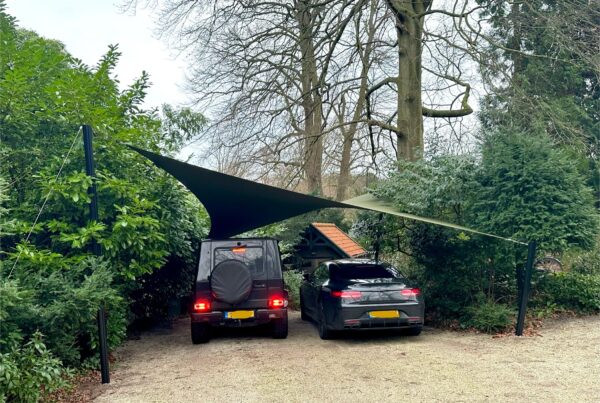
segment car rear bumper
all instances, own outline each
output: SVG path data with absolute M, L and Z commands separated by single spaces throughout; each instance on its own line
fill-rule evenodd
M 345 305 L 332 312 L 331 317 L 327 321 L 328 327 L 332 330 L 357 329 L 375 329 L 398 328 L 404 328 L 422 326 L 424 321 L 424 304 L 420 303 L 406 303 L 404 304 L 364 305 L 354 306 Z M 398 311 L 398 318 L 381 318 L 371 317 L 370 313 L 374 311 Z
M 226 319 L 224 311 L 215 311 L 207 313 L 190 313 L 192 323 L 201 323 L 208 324 L 212 326 L 226 326 L 235 327 L 254 326 L 268 323 L 274 320 L 287 317 L 287 308 L 281 309 L 254 309 L 254 317 L 246 319 Z

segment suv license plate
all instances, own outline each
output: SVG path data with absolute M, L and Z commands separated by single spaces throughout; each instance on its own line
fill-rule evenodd
M 369 317 L 372 318 L 399 318 L 399 312 L 396 310 L 390 310 L 386 311 L 373 311 L 369 312 Z
M 225 312 L 225 318 L 228 319 L 246 319 L 253 318 L 254 316 L 254 311 L 252 310 L 241 310 L 239 311 L 235 311 Z

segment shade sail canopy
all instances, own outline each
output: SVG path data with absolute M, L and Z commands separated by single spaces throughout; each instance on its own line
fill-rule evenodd
M 431 218 L 418 216 L 411 214 L 401 212 L 392 204 L 384 200 L 379 199 L 371 194 L 366 194 L 344 201 L 343 204 L 350 207 L 365 209 L 393 215 L 409 219 L 446 227 L 461 231 L 468 232 L 480 235 L 520 244 L 527 245 L 527 243 L 493 234 L 488 233 L 451 223 Z
M 356 208 L 390 214 L 409 219 L 433 224 L 522 244 L 521 242 L 438 220 L 400 212 L 392 205 L 370 194 L 366 194 L 343 202 L 339 202 L 291 191 L 235 177 L 186 163 L 135 147 L 130 147 L 173 176 L 189 189 L 205 207 L 211 219 L 211 229 L 208 237 L 215 239 L 223 239 L 276 222 L 312 211 L 325 208 Z
M 206 209 L 211 219 L 210 238 L 219 239 L 226 238 L 279 221 L 315 210 L 332 207 L 348 207 L 342 203 L 266 185 L 224 174 L 186 163 L 137 148 L 132 148 L 172 175 L 188 188 L 200 201 Z

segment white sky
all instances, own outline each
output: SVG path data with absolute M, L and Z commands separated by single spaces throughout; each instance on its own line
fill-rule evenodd
M 93 66 L 107 50 L 109 44 L 118 44 L 122 55 L 115 71 L 122 87 L 129 86 L 145 69 L 150 75 L 151 84 L 146 100 L 146 107 L 159 106 L 164 103 L 178 105 L 185 104 L 188 100 L 182 88 L 184 82 L 185 62 L 183 57 L 177 58 L 175 52 L 170 52 L 165 42 L 160 40 L 153 33 L 154 24 L 149 12 L 145 10 L 138 10 L 135 15 L 121 13 L 118 0 L 7 0 L 7 13 L 17 18 L 20 27 L 32 30 L 47 38 L 61 41 L 72 55 L 87 64 Z

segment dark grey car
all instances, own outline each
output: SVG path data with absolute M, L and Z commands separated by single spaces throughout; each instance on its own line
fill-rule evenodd
M 313 273 L 306 275 L 300 290 L 302 319 L 315 321 L 319 329 L 319 334 L 322 339 L 328 339 L 334 336 L 336 331 L 351 329 L 406 329 L 407 333 L 415 336 L 421 334 L 424 318 L 424 301 L 420 291 L 394 267 L 388 264 L 365 259 L 347 259 L 321 263 Z

